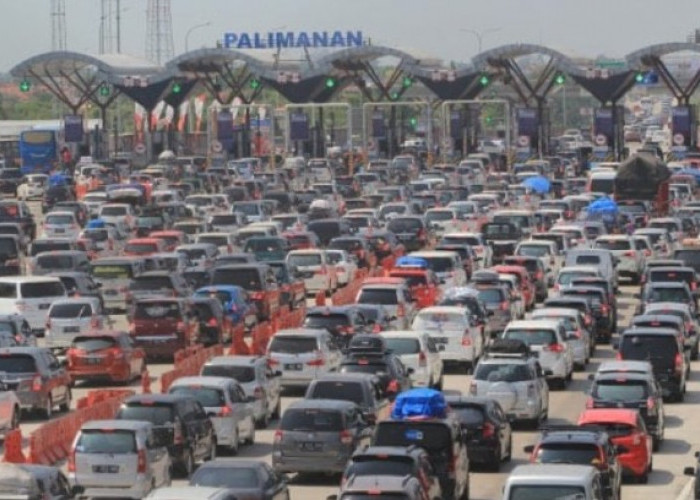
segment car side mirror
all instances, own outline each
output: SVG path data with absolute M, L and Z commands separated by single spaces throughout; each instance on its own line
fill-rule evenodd
M 619 340 L 615 339 L 613 339 L 611 343 L 613 349 L 618 350 L 619 348 Z
M 683 474 L 687 476 L 695 476 L 695 467 L 685 467 L 683 470 Z
M 77 496 L 82 495 L 85 491 L 85 487 L 81 485 L 76 485 L 72 486 L 71 491 L 72 496 Z
M 544 371 L 543 369 L 543 374 L 545 377 L 549 377 L 553 376 L 553 371 L 549 369 L 545 369 Z

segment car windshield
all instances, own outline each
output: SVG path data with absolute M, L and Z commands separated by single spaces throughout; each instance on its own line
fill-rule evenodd
M 280 425 L 280 429 L 287 431 L 320 432 L 338 432 L 343 430 L 343 421 L 340 412 L 320 410 L 321 409 L 287 409 L 284 413 Z
M 235 203 L 233 207 L 233 211 L 242 213 L 246 215 L 253 216 L 257 216 L 260 212 L 260 205 L 253 203 Z
M 591 276 L 591 273 L 587 272 L 566 271 L 559 274 L 557 281 L 560 285 L 570 285 L 573 280 L 586 277 Z
M 399 277 L 403 278 L 406 282 L 407 286 L 412 288 L 417 286 L 426 285 L 427 283 L 427 279 L 426 274 L 416 274 L 415 272 L 407 271 L 394 271 L 390 273 L 390 277 Z
M 388 305 L 397 305 L 398 301 L 397 295 L 397 291 L 394 289 L 364 288 L 362 288 L 357 303 Z
M 362 387 L 359 383 L 338 381 L 318 381 L 313 387 L 311 393 L 306 395 L 306 399 L 326 399 L 341 400 L 353 402 L 359 405 L 364 402 Z
M 36 259 L 38 267 L 46 269 L 72 269 L 76 267 L 76 261 L 71 256 L 63 255 L 39 255 Z
M 691 298 L 684 288 L 674 287 L 654 287 L 648 296 L 648 301 L 653 302 L 673 302 L 688 303 Z
M 133 276 L 132 266 L 125 264 L 121 265 L 119 264 L 92 264 L 92 274 L 94 278 L 103 279 L 131 279 Z
M 500 304 L 505 300 L 504 293 L 502 289 L 494 288 L 482 288 L 478 290 L 478 296 L 479 300 L 488 305 Z
M 645 399 L 648 395 L 648 390 L 646 381 L 640 380 L 631 380 L 621 377 L 612 381 L 607 379 L 597 381 L 592 390 L 592 395 L 599 399 L 610 401 L 619 401 L 640 400 Z
M 413 459 L 409 457 L 385 457 L 387 456 L 377 457 L 368 456 L 366 457 L 354 457 L 350 466 L 345 470 L 344 477 L 365 476 L 397 476 L 401 477 L 408 476 L 413 476 L 414 472 Z
M 486 364 L 479 363 L 473 378 L 480 380 L 492 382 L 518 382 L 532 380 L 533 378 L 532 370 L 526 364 L 502 364 L 490 363 Z
M 517 255 L 533 257 L 541 257 L 549 255 L 549 248 L 543 245 L 522 245 L 518 247 Z
M 103 242 L 108 240 L 109 234 L 106 229 L 86 229 L 82 234 L 83 237 L 91 240 L 97 242 Z
M 395 354 L 400 356 L 403 355 L 415 354 L 421 352 L 421 347 L 418 339 L 411 338 L 407 338 L 385 337 L 385 341 L 387 348 Z
M 72 303 L 54 304 L 49 311 L 49 317 L 60 319 L 67 319 L 91 316 L 93 312 L 91 304 L 82 302 L 84 303 Z
M 260 279 L 260 274 L 257 269 L 250 269 L 242 268 L 230 269 L 221 268 L 215 269 L 212 281 L 212 285 L 231 285 L 238 286 L 247 290 L 260 290 L 262 286 Z
M 134 318 L 143 320 L 154 319 L 170 319 L 179 320 L 181 316 L 179 305 L 177 302 L 157 302 L 150 301 L 146 302 L 137 302 L 134 313 Z
M 540 445 L 536 454 L 535 459 L 536 463 L 560 463 L 583 464 L 589 464 L 594 460 L 600 460 L 599 449 L 595 444 L 566 442 L 568 443 L 547 443 Z
M 76 446 L 76 452 L 82 454 L 129 454 L 136 453 L 136 440 L 133 432 L 126 430 L 117 430 L 104 428 L 106 429 L 82 430 Z
M 329 328 L 334 329 L 340 327 L 348 326 L 350 324 L 350 320 L 346 314 L 333 314 L 329 313 L 327 314 L 322 313 L 318 314 L 315 313 L 311 314 L 308 313 L 304 321 L 303 326 L 308 328 L 327 329 Z
M 66 295 L 63 285 L 60 281 L 49 281 L 45 282 L 20 283 L 21 295 L 25 299 L 30 298 L 40 298 L 62 296 Z
M 375 433 L 374 446 L 395 446 L 406 447 L 411 445 L 415 445 L 426 449 L 429 453 L 437 451 L 451 450 L 453 439 L 449 427 L 443 424 L 424 422 L 396 421 L 391 421 L 379 425 Z
M 253 382 L 255 379 L 255 367 L 231 365 L 206 365 L 202 368 L 201 375 L 206 376 L 212 376 L 232 378 L 241 383 Z
M 34 357 L 28 354 L 12 353 L 0 353 L 0 373 L 18 374 L 21 373 L 33 373 L 37 371 L 36 364 Z
M 644 360 L 667 359 L 672 361 L 679 352 L 678 342 L 675 337 L 668 335 L 644 335 L 624 334 L 620 349 L 623 359 L 628 360 Z
M 127 215 L 127 208 L 118 206 L 106 206 L 101 208 L 100 215 L 103 216 L 123 216 Z
M 45 219 L 45 224 L 50 225 L 70 225 L 74 223 L 74 217 L 71 215 L 54 215 L 48 214 Z
M 82 350 L 88 352 L 92 352 L 106 349 L 118 346 L 117 338 L 105 336 L 103 337 L 76 337 L 73 341 L 71 347 L 78 350 Z
M 271 353 L 290 354 L 299 354 L 312 352 L 318 350 L 318 343 L 316 337 L 290 336 L 274 335 L 271 341 L 268 349 Z
M 595 242 L 595 248 L 605 249 L 614 251 L 631 250 L 631 245 L 630 241 L 626 240 L 599 240 Z
M 226 405 L 226 399 L 222 389 L 207 387 L 203 387 L 200 385 L 192 385 L 190 386 L 178 386 L 170 389 L 169 393 L 177 395 L 191 397 L 198 401 L 203 407 L 221 407 Z
M 317 254 L 293 254 L 288 257 L 288 264 L 293 267 L 320 266 L 322 263 L 322 259 L 321 255 L 316 253 Z
M 386 229 L 394 233 L 403 233 L 416 232 L 423 228 L 423 224 L 420 219 L 408 218 L 394 218 L 387 224 Z
M 479 427 L 483 425 L 485 421 L 484 413 L 486 410 L 479 406 L 462 406 L 458 405 L 450 405 L 450 406 L 457 416 L 461 424 L 471 427 Z
M 529 346 L 540 345 L 547 345 L 557 343 L 556 333 L 552 330 L 524 329 L 509 329 L 503 334 L 502 338 L 510 340 L 518 340 L 523 342 Z
M 581 486 L 557 485 L 541 485 L 515 485 L 511 486 L 508 500 L 583 500 L 587 498 L 584 488 Z
M 421 311 L 415 319 L 411 328 L 418 330 L 453 330 L 464 329 L 467 324 L 467 318 L 465 313 L 453 313 L 426 311 Z
M 129 289 L 133 291 L 148 291 L 168 289 L 173 289 L 173 285 L 169 276 L 146 276 L 142 277 L 138 277 L 130 282 Z
M 584 429 L 588 425 L 598 428 L 602 427 L 611 438 L 618 437 L 628 436 L 637 430 L 634 426 L 628 424 L 616 422 L 591 422 L 588 424 L 583 424 Z
M 118 412 L 116 418 L 122 420 L 134 420 L 147 421 L 157 425 L 162 425 L 174 422 L 173 408 L 168 404 L 164 404 L 152 403 L 148 401 L 144 401 L 143 403 L 139 402 L 134 403 L 130 403 L 121 407 Z
M 137 254 L 148 253 L 153 253 L 157 251 L 158 247 L 157 243 L 153 242 L 154 243 L 127 243 L 124 249 L 125 252 L 133 253 Z
M 195 471 L 190 481 L 190 485 L 207 487 L 226 488 L 257 489 L 259 484 L 259 476 L 256 468 L 236 466 L 232 464 L 231 466 L 221 466 L 210 467 L 204 466 Z

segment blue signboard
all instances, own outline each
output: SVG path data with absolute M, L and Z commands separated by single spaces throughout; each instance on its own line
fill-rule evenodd
M 382 138 L 386 137 L 385 115 L 382 111 L 376 110 L 372 114 L 372 137 L 377 138 Z
M 463 131 L 464 123 L 462 113 L 458 110 L 454 110 L 450 112 L 450 135 L 453 139 L 458 140 L 463 137 Z
M 614 134 L 613 109 L 608 107 L 604 108 L 595 109 L 594 116 L 594 132 L 595 142 L 597 146 L 602 148 L 604 146 L 607 148 L 612 147 L 615 141 Z M 604 137 L 605 142 L 602 141 Z
M 233 116 L 231 112 L 227 110 L 223 110 L 218 113 L 217 118 L 217 139 L 223 142 L 232 140 L 233 136 Z
M 233 49 L 267 49 L 290 48 L 321 48 L 358 47 L 363 45 L 363 35 L 361 31 L 336 31 L 292 32 L 269 32 L 265 33 L 255 32 L 251 33 L 243 32 L 228 32 L 223 34 L 223 47 Z
M 64 115 L 64 140 L 68 143 L 81 143 L 83 140 L 84 131 L 83 124 L 83 119 L 81 115 Z
M 691 141 L 692 127 L 691 112 L 690 108 L 686 106 L 677 106 L 672 108 L 672 141 L 674 146 L 691 146 Z
M 289 123 L 290 129 L 289 136 L 291 141 L 305 141 L 309 139 L 309 118 L 307 114 L 302 112 L 297 112 L 289 114 Z

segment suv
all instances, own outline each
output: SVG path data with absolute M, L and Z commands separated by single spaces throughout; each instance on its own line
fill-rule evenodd
M 315 399 L 304 399 L 290 404 L 283 414 L 278 428 L 275 432 L 272 453 L 272 465 L 276 472 L 343 472 L 348 460 L 356 450 L 369 443 L 371 435 L 371 428 L 362 415 L 362 411 L 356 404 L 348 401 Z
M 166 445 L 174 466 L 184 477 L 189 477 L 194 470 L 196 461 L 209 459 L 216 457 L 216 438 L 213 425 L 203 408 L 194 398 L 176 395 L 165 395 L 152 394 L 133 396 L 125 400 L 117 412 L 115 420 L 134 420 L 151 422 L 154 427 L 154 435 Z
M 18 399 L 22 410 L 37 410 L 44 418 L 48 419 L 52 417 L 54 408 L 57 404 L 62 412 L 66 412 L 70 409 L 71 397 L 71 380 L 69 374 L 49 349 L 41 347 L 9 347 L 0 350 L 0 381 L 4 384 L 7 391 L 14 391 Z
M 398 476 L 384 475 L 370 475 L 366 476 L 353 476 L 346 483 L 342 485 L 339 495 L 330 495 L 326 500 L 353 500 L 359 498 L 393 499 L 396 498 L 408 500 L 422 500 L 426 498 L 425 488 L 415 476 L 407 475 L 402 477 Z
M 427 332 L 417 331 L 385 331 L 379 333 L 384 339 L 386 347 L 399 357 L 404 366 L 413 369 L 411 380 L 413 386 L 432 387 L 441 390 L 443 386 L 443 363 L 440 357 L 438 346 Z
M 556 498 L 566 499 L 599 500 L 605 499 L 601 475 L 597 469 L 589 465 L 549 464 L 529 464 L 517 466 L 507 477 L 503 492 L 502 499 L 513 500 L 522 498 L 529 499 Z
M 307 310 L 303 324 L 303 328 L 326 329 L 334 338 L 339 345 L 346 345 L 352 336 L 359 333 L 364 333 L 367 328 L 367 324 L 363 315 L 355 304 L 344 306 L 331 306 L 313 307 Z
M 622 333 L 618 346 L 618 359 L 625 360 L 649 360 L 653 367 L 653 372 L 662 390 L 663 396 L 682 401 L 686 391 L 687 359 L 684 353 L 684 347 L 679 338 L 677 331 L 671 329 L 654 327 L 648 328 L 640 328 L 628 329 Z
M 363 413 L 365 420 L 371 425 L 388 416 L 389 412 L 389 401 L 381 395 L 378 384 L 378 379 L 371 374 L 357 373 L 341 373 L 339 374 L 328 374 L 311 382 L 305 394 L 305 399 L 322 399 L 350 401 L 358 405 Z
M 571 463 L 569 464 L 594 465 L 600 472 L 606 499 L 617 500 L 621 499 L 621 486 L 622 468 L 616 456 L 620 450 L 611 441 L 607 432 L 570 426 L 553 426 L 543 430 L 537 444 L 526 446 L 523 451 L 530 454 L 530 462 L 540 464 Z
M 610 250 L 617 261 L 616 271 L 618 276 L 626 276 L 632 279 L 633 284 L 639 283 L 646 267 L 646 258 L 642 250 L 637 250 L 632 237 L 624 235 L 605 235 L 598 237 L 595 241 L 594 248 Z
M 219 356 L 211 359 L 201 368 L 200 375 L 210 376 L 227 377 L 235 379 L 241 386 L 247 397 L 254 397 L 256 401 L 253 405 L 254 417 L 259 428 L 267 427 L 270 420 L 279 418 L 281 411 L 281 386 L 280 382 L 281 372 L 272 370 L 268 365 L 266 358 L 259 356 Z
M 126 294 L 127 305 L 135 301 L 146 298 L 167 296 L 176 297 L 188 297 L 192 294 L 188 285 L 182 276 L 168 271 L 149 271 L 133 277 L 129 285 Z
M 258 307 L 258 317 L 260 321 L 269 320 L 278 314 L 280 305 L 280 293 L 275 276 L 275 271 L 266 264 L 250 264 L 228 265 L 215 268 L 212 277 L 212 285 L 238 285 L 247 291 L 250 298 Z
M 357 294 L 355 302 L 361 304 L 379 304 L 383 305 L 391 317 L 391 327 L 399 329 L 408 329 L 412 322 L 415 315 L 415 306 L 411 292 L 403 278 L 367 278 L 363 282 Z
M 443 497 L 439 481 L 430 462 L 430 456 L 426 450 L 413 444 L 407 447 L 393 446 L 371 446 L 355 453 L 348 462 L 340 482 L 344 486 L 342 491 L 352 488 L 352 481 L 356 478 L 364 477 L 373 478 L 377 476 L 406 477 L 417 478 L 425 494 L 429 500 L 435 500 Z
M 191 302 L 182 299 L 162 297 L 163 298 L 151 298 L 138 300 L 134 305 L 134 311 L 130 326 L 130 333 L 136 345 L 143 348 L 149 358 L 163 357 L 168 358 L 174 356 L 175 352 L 191 345 L 199 338 L 199 325 L 194 308 Z
M 685 281 L 658 281 L 647 283 L 640 297 L 640 302 L 637 309 L 637 314 L 642 314 L 648 304 L 656 302 L 674 302 L 689 305 L 693 314 L 697 314 L 697 304 L 696 299 Z
M 549 402 L 549 391 L 544 374 L 538 360 L 534 357 L 525 343 L 515 340 L 503 340 L 497 339 L 477 365 L 469 389 L 469 395 L 488 397 L 498 401 L 501 407 L 511 421 L 520 421 L 536 426 L 548 418 Z

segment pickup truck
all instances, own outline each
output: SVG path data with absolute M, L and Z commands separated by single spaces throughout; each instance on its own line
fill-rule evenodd
M 28 206 L 25 202 L 14 200 L 0 200 L 0 222 L 10 222 L 20 224 L 25 235 L 29 235 L 31 242 L 36 238 L 36 222 Z

